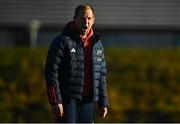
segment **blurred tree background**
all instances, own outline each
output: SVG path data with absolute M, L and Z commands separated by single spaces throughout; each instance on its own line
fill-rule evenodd
M 108 92 L 110 103 L 109 113 L 105 119 L 101 119 L 97 117 L 95 122 L 180 122 L 179 113 L 180 115 L 180 75 L 179 77 L 180 69 L 180 49 L 146 49 L 110 48 L 105 48 L 108 72 L 107 77 Z M 46 91 L 44 76 L 44 68 L 47 48 L 38 48 L 34 49 L 28 48 L 8 48 L 4 49 L 0 49 L 0 122 L 53 122 L 53 121 Z
M 110 104 L 109 112 L 105 120 L 97 117 L 95 122 L 180 122 L 180 75 L 179 77 L 180 69 L 180 0 L 50 0 L 0 0 L 0 122 L 53 122 L 53 118 L 47 96 L 44 75 L 45 60 L 48 46 L 56 36 L 58 36 L 67 22 L 72 21 L 75 7 L 81 4 L 91 4 L 95 10 L 96 14 L 96 21 L 94 25 L 94 30 L 103 35 L 101 39 L 105 48 L 107 64 L 107 81 Z

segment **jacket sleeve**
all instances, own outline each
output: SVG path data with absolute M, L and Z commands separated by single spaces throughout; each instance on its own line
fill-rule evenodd
M 46 60 L 45 69 L 45 76 L 47 92 L 50 104 L 52 105 L 55 104 L 62 103 L 62 100 L 59 86 L 60 84 L 59 80 L 58 79 L 60 66 L 63 54 L 63 46 L 61 42 L 60 42 L 58 38 L 56 38 L 51 44 L 48 51 Z
M 104 53 L 104 49 L 103 49 L 102 53 L 102 57 L 101 72 L 100 84 L 99 91 L 100 91 L 99 94 L 99 104 L 98 102 L 99 107 L 108 107 L 109 106 L 108 97 L 107 91 L 106 76 L 106 65 Z

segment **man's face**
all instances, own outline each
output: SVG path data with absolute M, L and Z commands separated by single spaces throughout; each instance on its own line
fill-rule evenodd
M 74 20 L 79 31 L 80 31 L 80 35 L 85 36 L 83 35 L 87 35 L 87 34 L 91 28 L 94 23 L 95 20 L 92 10 L 89 8 L 86 9 L 79 12 L 78 17 L 74 17 Z

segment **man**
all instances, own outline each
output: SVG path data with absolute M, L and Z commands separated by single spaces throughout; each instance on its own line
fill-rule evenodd
M 52 107 L 56 122 L 69 122 L 71 123 L 82 122 L 93 123 L 94 103 L 97 103 L 101 117 L 103 118 L 107 115 L 108 100 L 106 88 L 106 68 L 105 63 L 103 46 L 99 40 L 99 36 L 95 35 L 92 27 L 95 21 L 95 13 L 93 9 L 90 5 L 86 4 L 84 5 L 80 5 L 75 9 L 75 13 L 72 21 L 67 24 L 63 30 L 61 35 L 56 38 L 51 44 L 48 53 L 46 62 L 45 73 L 46 83 L 49 101 Z

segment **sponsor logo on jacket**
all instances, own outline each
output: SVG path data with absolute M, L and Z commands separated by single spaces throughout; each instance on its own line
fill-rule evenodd
M 99 62 L 103 61 L 102 60 L 101 56 L 102 58 L 102 50 L 98 50 L 96 51 L 97 57 L 96 61 Z

